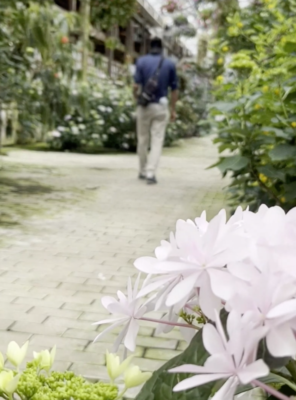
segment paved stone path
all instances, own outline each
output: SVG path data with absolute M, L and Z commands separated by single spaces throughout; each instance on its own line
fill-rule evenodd
M 110 347 L 114 334 L 96 344 L 91 343 L 97 333 L 92 323 L 107 316 L 100 302 L 101 295 L 114 295 L 118 289 L 125 289 L 126 277 L 137 275 L 132 262 L 139 256 L 150 255 L 161 240 L 168 237 L 178 218 L 193 218 L 205 209 L 213 216 L 224 204 L 222 188 L 225 184 L 217 170 L 204 170 L 217 159 L 216 151 L 209 137 L 187 140 L 179 147 L 165 150 L 159 174 L 159 186 L 149 186 L 136 179 L 138 161 L 134 155 L 86 155 L 32 152 L 20 150 L 11 151 L 8 157 L 2 158 L 2 169 L 0 173 L 0 185 L 8 189 L 0 200 L 0 287 L 1 294 L 0 329 L 0 350 L 4 351 L 9 341 L 14 340 L 21 343 L 30 338 L 30 358 L 33 350 L 38 351 L 56 344 L 58 348 L 56 369 L 68 368 L 89 377 L 105 377 L 104 356 L 106 348 Z M 163 337 L 154 337 L 154 327 L 147 323 L 141 328 L 135 362 L 144 370 L 154 370 L 166 360 L 178 354 L 185 345 L 177 331 Z M 4 216 L 16 214 L 14 223 L 1 225 L 1 209 Z

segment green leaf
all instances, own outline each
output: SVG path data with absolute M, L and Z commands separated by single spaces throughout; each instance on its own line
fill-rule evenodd
M 271 160 L 276 161 L 282 161 L 293 158 L 296 156 L 296 149 L 295 147 L 288 144 L 281 144 L 279 145 L 269 152 L 269 157 L 270 155 Z
M 223 113 L 227 113 L 231 111 L 237 107 L 239 103 L 237 102 L 225 102 L 219 101 L 210 105 L 209 109 L 215 109 Z
M 265 175 L 267 177 L 273 179 L 278 179 L 282 181 L 284 181 L 286 176 L 284 172 L 276 168 L 271 165 L 265 165 L 258 168 L 259 173 L 261 173 Z
M 216 164 L 222 173 L 224 173 L 228 171 L 229 170 L 238 171 L 246 167 L 249 163 L 249 159 L 244 156 L 236 155 L 234 156 L 226 157 L 222 159 L 220 163 Z
M 171 389 L 180 381 L 191 375 L 185 374 L 169 374 L 167 371 L 172 368 L 185 364 L 203 365 L 208 357 L 208 354 L 203 346 L 202 337 L 202 329 L 195 336 L 187 349 L 183 353 L 169 361 L 158 370 L 154 372 L 152 377 L 144 386 L 138 395 L 135 400 L 198 400 L 208 400 L 211 394 L 212 390 L 216 383 L 217 382 L 210 383 L 197 388 L 179 393 L 174 393 Z
M 292 182 L 284 185 L 285 193 L 284 197 L 285 197 L 287 201 L 295 201 L 296 195 L 296 182 Z
M 295 42 L 291 42 L 290 41 L 286 42 L 284 46 L 284 50 L 289 53 L 291 53 L 296 52 L 296 44 Z
M 262 132 L 271 132 L 275 133 L 276 137 L 278 137 L 285 138 L 285 139 L 289 137 L 289 135 L 285 133 L 282 129 L 280 129 L 273 127 L 265 126 L 261 128 Z
M 272 373 L 271 372 L 268 376 L 263 378 L 259 379 L 260 381 L 266 384 L 282 384 L 282 385 L 286 384 L 286 382 L 287 380 L 276 374 Z M 238 394 L 246 392 L 252 390 L 254 387 L 252 385 L 248 384 L 248 385 L 239 386 L 239 387 L 236 392 L 236 394 Z

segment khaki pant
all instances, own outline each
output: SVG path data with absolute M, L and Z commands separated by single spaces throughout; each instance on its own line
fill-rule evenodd
M 140 174 L 146 174 L 147 178 L 155 176 L 156 171 L 161 155 L 167 126 L 169 119 L 169 111 L 167 105 L 153 103 L 145 107 L 139 106 L 137 109 L 137 131 L 138 143 L 137 152 L 139 156 L 140 164 Z M 150 152 L 148 155 L 149 144 L 150 146 Z

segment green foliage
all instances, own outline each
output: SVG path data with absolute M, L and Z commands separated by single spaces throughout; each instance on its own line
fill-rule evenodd
M 154 372 L 152 377 L 144 386 L 140 393 L 135 400 L 156 400 L 160 399 L 173 400 L 208 400 L 212 392 L 214 384 L 212 383 L 184 392 L 176 393 L 172 391 L 173 387 L 182 379 L 184 379 L 190 375 L 183 374 L 169 374 L 167 371 L 172 368 L 185 364 L 203 365 L 206 360 L 208 355 L 203 345 L 202 338 L 202 329 L 195 336 L 187 349 L 180 355 L 169 361 L 157 371 Z
M 91 15 L 92 23 L 96 26 L 103 27 L 104 29 L 108 29 L 119 23 L 122 27 L 125 25 L 137 10 L 137 0 L 117 0 L 107 1 L 95 0 L 91 0 Z
M 115 400 L 117 396 L 118 392 L 116 387 L 109 384 L 99 383 L 90 383 L 80 376 L 76 376 L 73 372 L 69 371 L 63 372 L 52 372 L 48 375 L 38 373 L 38 363 L 35 361 L 27 364 L 27 368 L 22 374 L 19 381 L 17 389 L 17 394 L 24 400 L 78 400 Z
M 288 210 L 296 205 L 296 120 L 295 116 L 296 106 L 296 81 L 295 77 L 296 27 L 294 17 L 296 4 L 295 0 L 265 0 L 256 2 L 251 6 L 241 10 L 228 18 L 228 25 L 224 35 L 214 42 L 214 48 L 220 60 L 228 53 L 232 53 L 231 60 L 223 76 L 218 76 L 215 82 L 214 92 L 217 102 L 212 105 L 212 115 L 219 132 L 215 142 L 219 144 L 219 152 L 227 151 L 227 157 L 221 157 L 217 165 L 223 174 L 231 172 L 232 180 L 229 190 L 232 205 L 247 204 L 254 210 L 262 203 L 272 206 L 277 204 Z M 225 66 L 221 65 L 220 75 Z
M 74 45 L 70 40 L 70 31 L 77 26 L 77 16 L 73 13 L 62 12 L 59 8 L 52 5 L 51 1 L 38 3 L 30 2 L 5 2 L 1 2 L 0 13 L 0 107 L 9 109 L 11 103 L 16 105 L 18 112 L 19 131 L 22 132 L 21 141 L 35 135 L 38 129 L 45 131 L 54 124 L 55 119 L 68 108 L 68 92 L 69 82 L 75 73 L 77 66 L 73 57 Z

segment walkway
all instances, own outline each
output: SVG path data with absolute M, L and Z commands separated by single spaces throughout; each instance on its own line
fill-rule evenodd
M 181 147 L 165 150 L 159 177 L 159 185 L 151 187 L 136 179 L 137 161 L 135 155 L 102 155 L 98 156 L 34 152 L 15 150 L 3 159 L 3 168 L 0 172 L 0 286 L 1 293 L 0 332 L 0 350 L 4 351 L 9 341 L 14 340 L 21 343 L 30 338 L 30 358 L 33 350 L 38 351 L 56 344 L 58 348 L 56 369 L 68 368 L 89 377 L 105 377 L 104 353 L 115 335 L 111 335 L 103 342 L 91 343 L 97 333 L 91 323 L 107 316 L 100 302 L 101 295 L 114 295 L 118 289 L 124 289 L 127 276 L 137 275 L 132 262 L 139 256 L 151 254 L 160 241 L 168 236 L 178 218 L 193 218 L 206 209 L 211 217 L 223 206 L 224 197 L 221 189 L 225 184 L 217 170 L 204 170 L 217 159 L 216 151 L 209 138 L 187 140 Z M 174 356 L 185 347 L 178 332 L 174 332 L 164 337 L 155 337 L 153 327 L 147 324 L 141 329 L 138 343 L 136 363 L 145 370 L 154 370 L 165 360 Z

